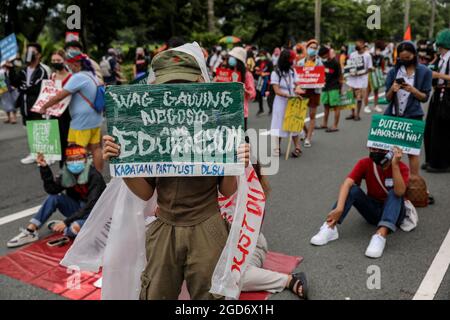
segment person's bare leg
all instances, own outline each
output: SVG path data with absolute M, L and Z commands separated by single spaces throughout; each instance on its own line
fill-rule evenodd
M 293 135 L 292 140 L 296 149 L 301 149 L 301 146 L 299 136 L 294 136 Z
M 308 130 L 307 134 L 307 138 L 310 142 L 311 141 L 313 133 L 315 126 L 316 108 L 310 108 L 310 113 L 309 111 L 310 118 Z
M 332 129 L 338 129 L 338 125 L 340 120 L 340 109 L 337 107 L 335 107 L 334 110 L 334 125 Z
M 420 166 L 420 157 L 415 155 L 408 155 L 409 159 L 410 169 L 410 174 L 412 175 L 419 176 Z
M 324 105 L 324 115 L 323 120 L 322 127 L 328 127 L 328 121 L 329 117 L 330 109 L 329 105 Z
M 360 114 L 362 105 L 362 100 L 358 100 L 360 101 L 357 101 L 356 106 L 356 113 L 355 118 L 360 118 Z
M 13 124 L 17 123 L 17 118 L 16 111 L 12 111 L 14 112 L 11 112 L 11 123 L 13 123 Z
M 91 152 L 93 156 L 93 160 L 95 168 L 100 172 L 103 170 L 103 166 L 104 164 L 102 154 L 102 149 L 100 145 L 101 144 L 92 144 L 88 146 L 88 148 Z

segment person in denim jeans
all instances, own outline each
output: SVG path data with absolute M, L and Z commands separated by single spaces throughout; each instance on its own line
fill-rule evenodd
M 330 241 L 337 240 L 339 236 L 336 225 L 343 222 L 353 205 L 367 222 L 378 227 L 370 242 L 365 254 L 371 258 L 380 258 L 384 250 L 387 235 L 391 232 L 395 232 L 405 217 L 404 197 L 409 179 L 409 167 L 401 161 L 403 155 L 400 148 L 395 147 L 392 151 L 370 149 L 370 156 L 359 161 L 341 186 L 338 200 L 319 231 L 311 240 L 311 244 L 319 246 L 325 245 Z M 367 182 L 367 194 L 361 189 L 360 185 L 363 179 Z
M 73 238 L 77 235 L 106 186 L 105 182 L 100 172 L 98 172 L 92 164 L 92 160 L 87 158 L 87 152 L 84 147 L 77 145 L 69 145 L 65 150 L 66 160 L 61 175 L 55 179 L 51 170 L 47 164 L 42 154 L 38 154 L 36 161 L 40 168 L 41 177 L 44 183 L 44 189 L 49 195 L 46 199 L 36 215 L 31 219 L 27 229 L 21 229 L 21 232 L 6 244 L 10 248 L 19 246 L 39 240 L 38 230 L 51 216 L 58 209 L 65 218 L 63 221 L 54 220 L 47 223 L 47 227 L 54 232 L 60 233 Z

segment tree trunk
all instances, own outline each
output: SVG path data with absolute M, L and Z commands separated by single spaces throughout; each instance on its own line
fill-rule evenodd
M 435 19 L 436 13 L 436 0 L 431 0 L 432 8 L 431 14 L 430 27 L 429 34 L 428 38 L 431 39 L 433 38 L 434 32 Z
M 315 38 L 320 44 L 321 28 L 321 0 L 315 0 Z
M 410 0 L 405 0 L 405 4 L 404 19 L 404 32 L 405 32 L 409 25 L 410 8 L 411 2 L 410 4 Z
M 207 9 L 208 27 L 208 31 L 210 32 L 214 32 L 215 30 L 215 24 L 214 5 L 214 0 L 207 0 Z

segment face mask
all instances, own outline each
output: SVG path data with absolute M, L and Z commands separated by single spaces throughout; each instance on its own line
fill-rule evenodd
M 56 71 L 60 71 L 64 69 L 64 63 L 52 63 L 51 65 L 53 69 L 58 70 Z
M 307 51 L 308 56 L 309 56 L 311 57 L 316 55 L 317 54 L 317 50 L 316 49 L 308 48 Z
M 228 61 L 229 66 L 234 67 L 236 66 L 237 62 L 237 61 L 234 57 L 230 57 Z
M 81 173 L 84 169 L 85 168 L 85 164 L 84 160 L 80 160 L 76 161 L 66 162 L 67 168 L 72 174 L 77 174 Z
M 33 63 L 31 62 L 35 61 L 36 57 L 36 54 L 30 47 L 27 52 L 26 59 L 26 63 Z
M 393 153 L 391 152 L 387 152 L 389 153 L 383 152 L 373 151 L 371 152 L 370 153 L 370 157 L 375 164 L 382 167 L 386 165 L 391 159 L 392 161 Z
M 398 63 L 401 67 L 402 66 L 408 67 L 414 64 L 414 60 L 400 60 L 399 58 Z

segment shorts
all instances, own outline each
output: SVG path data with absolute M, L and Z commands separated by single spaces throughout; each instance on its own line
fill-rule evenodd
M 364 98 L 366 91 L 366 89 L 364 88 L 353 88 L 353 93 L 356 101 L 362 101 Z
M 338 89 L 332 89 L 334 90 L 324 91 L 322 92 L 321 97 L 321 104 L 331 107 L 334 107 L 339 106 L 340 102 L 340 90 Z
M 304 98 L 309 99 L 308 106 L 310 108 L 315 108 L 319 106 L 320 104 L 320 97 L 321 97 L 320 93 L 316 93 L 315 90 L 317 89 L 307 89 L 305 95 L 303 95 Z
M 99 126 L 98 128 L 79 130 L 74 129 L 70 128 L 69 131 L 68 136 L 68 140 L 69 144 L 74 143 L 81 146 L 86 147 L 89 145 L 100 144 L 101 138 L 101 129 Z

